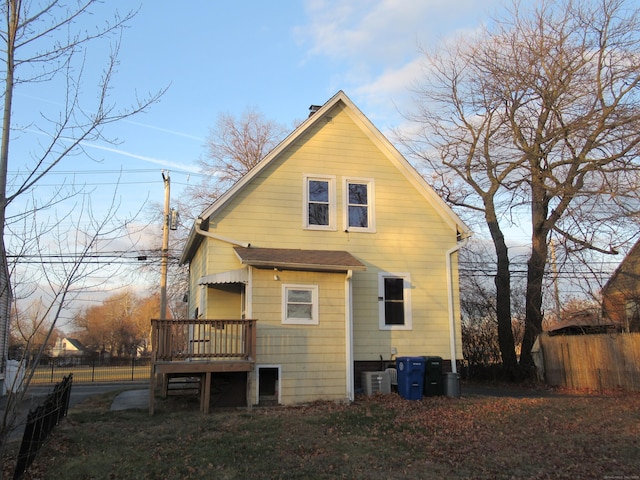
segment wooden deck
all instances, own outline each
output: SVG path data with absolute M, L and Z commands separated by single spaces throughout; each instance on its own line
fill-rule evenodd
M 169 378 L 176 376 L 200 377 L 200 407 L 202 412 L 208 413 L 210 396 L 211 374 L 215 372 L 251 372 L 255 363 L 256 339 L 256 320 L 240 319 L 213 320 L 208 319 L 189 319 L 185 320 L 151 320 L 152 330 L 152 361 L 150 383 L 149 414 L 153 416 L 154 410 L 156 382 L 157 377 L 162 378 L 162 395 L 167 396 Z

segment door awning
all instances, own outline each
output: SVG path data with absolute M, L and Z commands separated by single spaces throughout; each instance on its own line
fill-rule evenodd
M 366 266 L 352 255 L 345 251 L 312 250 L 290 249 L 256 248 L 233 247 L 242 264 L 248 265 L 259 268 L 279 268 L 295 270 L 336 272 L 345 272 L 349 270 L 366 270 Z
M 231 283 L 241 283 L 248 284 L 248 270 L 246 267 L 240 269 L 222 272 L 206 275 L 200 278 L 198 282 L 199 285 L 230 284 Z

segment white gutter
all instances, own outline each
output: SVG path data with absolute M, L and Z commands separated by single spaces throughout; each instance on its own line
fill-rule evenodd
M 450 340 L 451 363 L 452 373 L 457 373 L 456 348 L 455 325 L 454 294 L 453 282 L 452 259 L 453 254 L 455 253 L 468 243 L 469 236 L 460 243 L 450 249 L 445 253 L 447 284 L 449 318 Z
M 242 242 L 218 235 L 212 233 L 201 229 L 200 226 L 202 222 L 203 218 L 198 218 L 195 223 L 195 232 L 203 236 L 218 240 L 224 242 L 231 244 L 248 248 L 251 244 L 244 242 Z
M 347 385 L 346 392 L 348 400 L 352 402 L 355 398 L 354 391 L 354 370 L 353 347 L 353 316 L 352 293 L 352 280 L 353 270 L 348 270 L 345 280 L 345 296 L 346 300 L 345 311 L 345 327 L 346 359 L 346 379 Z

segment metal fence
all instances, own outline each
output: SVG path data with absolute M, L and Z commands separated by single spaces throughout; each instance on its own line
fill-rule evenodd
M 135 382 L 150 380 L 151 363 L 149 358 L 134 358 L 132 359 L 112 359 L 108 361 L 69 359 L 57 359 L 45 365 L 40 365 L 35 369 L 31 384 L 49 384 L 60 382 L 66 375 L 73 374 L 74 382 L 79 383 L 122 382 L 130 381 Z
M 21 478 L 33 461 L 39 449 L 52 430 L 59 422 L 61 418 L 67 415 L 72 384 L 74 376 L 70 374 L 54 387 L 53 392 L 47 396 L 44 402 L 33 410 L 29 412 L 13 478 L 16 480 Z

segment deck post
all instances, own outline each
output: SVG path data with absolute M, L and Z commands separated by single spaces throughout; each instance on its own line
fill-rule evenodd
M 209 413 L 210 396 L 211 378 L 211 372 L 207 371 L 202 375 L 201 380 L 201 411 L 206 414 Z
M 154 382 L 155 376 L 154 367 L 152 363 L 151 369 L 149 385 L 149 415 L 152 416 L 154 415 L 155 391 L 155 387 Z

